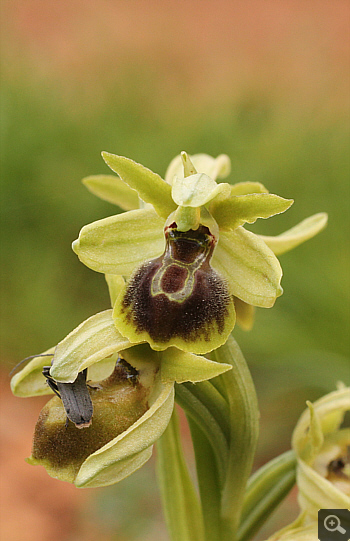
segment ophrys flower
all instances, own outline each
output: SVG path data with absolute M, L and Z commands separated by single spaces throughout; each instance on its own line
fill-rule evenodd
M 129 279 L 115 302 L 114 315 L 116 328 L 133 343 L 147 341 L 153 349 L 163 350 L 170 346 L 197 353 L 205 353 L 218 347 L 226 341 L 235 323 L 234 298 L 237 305 L 248 306 L 271 307 L 282 292 L 281 284 L 282 271 L 278 261 L 269 245 L 282 252 L 316 234 L 325 224 L 326 219 L 323 214 L 311 228 L 309 223 L 288 238 L 288 233 L 278 238 L 259 237 L 243 228 L 244 223 L 254 223 L 258 217 L 266 218 L 285 211 L 293 202 L 270 193 L 260 183 L 217 184 L 215 178 L 229 173 L 229 160 L 224 155 L 214 159 L 206 155 L 193 156 L 193 163 L 186 154 L 182 153 L 183 174 L 177 175 L 181 161 L 177 157 L 172 163 L 166 176 L 167 182 L 135 161 L 103 152 L 104 161 L 121 177 L 100 176 L 87 178 L 85 182 L 91 190 L 105 198 L 122 205 L 126 199 L 126 208 L 136 204 L 136 190 L 145 207 L 98 221 L 84 227 L 73 247 L 82 262 L 94 270 L 110 275 L 123 275 Z

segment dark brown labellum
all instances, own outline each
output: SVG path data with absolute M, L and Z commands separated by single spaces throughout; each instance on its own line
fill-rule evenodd
M 185 232 L 178 231 L 175 222 L 165 229 L 166 245 L 164 255 L 142 265 L 130 280 L 121 305 L 121 312 L 129 323 L 133 325 L 137 333 L 147 332 L 153 341 L 162 344 L 169 342 L 174 337 L 191 342 L 199 339 L 209 342 L 213 333 L 223 333 L 232 300 L 226 284 L 219 274 L 209 264 L 216 242 L 208 227 L 201 225 L 198 229 Z

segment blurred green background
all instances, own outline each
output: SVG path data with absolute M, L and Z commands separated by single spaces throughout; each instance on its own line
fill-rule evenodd
M 329 212 L 329 226 L 320 235 L 280 258 L 284 270 L 283 293 L 272 310 L 259 309 L 252 332 L 233 331 L 253 372 L 263 416 L 256 466 L 288 448 L 293 427 L 308 399 L 312 400 L 333 389 L 339 379 L 349 383 L 349 77 L 349 5 L 341 0 L 280 3 L 276 0 L 159 2 L 153 1 L 48 1 L 2 0 L 1 170 L 1 286 L 1 357 L 4 374 L 23 357 L 43 351 L 59 341 L 85 318 L 109 306 L 104 278 L 83 266 L 69 247 L 83 225 L 120 211 L 90 194 L 79 181 L 86 175 L 109 172 L 99 153 L 103 150 L 130 157 L 163 175 L 170 160 L 183 149 L 190 153 L 228 154 L 233 162 L 229 182 L 260 181 L 272 192 L 296 201 L 286 214 L 255 224 L 251 229 L 262 234 L 278 234 L 312 214 L 323 211 Z M 116 487 L 91 493 L 83 509 L 76 498 L 78 523 L 88 519 L 105 526 L 95 539 L 142 540 L 168 539 L 162 525 L 152 465 Z M 297 512 L 294 498 L 289 499 L 257 540 L 287 521 Z M 83 526 L 77 524 L 74 539 L 80 539 Z M 69 527 L 59 540 L 71 540 Z M 129 510 L 139 520 L 127 520 Z

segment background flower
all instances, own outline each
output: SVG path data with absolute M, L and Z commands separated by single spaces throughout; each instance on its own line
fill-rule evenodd
M 299 517 L 291 524 L 270 537 L 269 541 L 290 541 L 294 540 L 307 541 L 316 541 L 318 537 L 318 531 L 317 522 L 319 509 L 350 509 L 350 429 L 342 426 L 346 412 L 350 411 L 350 388 L 340 384 L 339 389 L 321 398 L 314 403 L 308 402 L 308 407 L 301 416 L 295 428 L 292 439 L 292 446 L 297 456 L 297 475 L 298 499 L 301 511 Z

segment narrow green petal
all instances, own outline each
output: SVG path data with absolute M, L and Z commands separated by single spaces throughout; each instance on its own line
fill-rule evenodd
M 231 196 L 236 195 L 245 195 L 257 193 L 269 193 L 265 186 L 262 184 L 258 182 L 252 182 L 246 181 L 248 182 L 243 182 L 237 183 L 231 186 Z
M 142 165 L 137 163 L 130 159 L 105 152 L 102 153 L 103 158 L 109 167 L 120 176 L 121 179 L 131 188 L 137 191 L 141 199 L 147 203 L 151 203 L 154 207 L 158 215 L 166 219 L 170 213 L 174 211 L 176 207 L 171 197 L 171 187 L 158 175 Z
M 190 159 L 198 173 L 204 173 L 214 180 L 218 178 L 225 178 L 229 175 L 231 167 L 230 158 L 224 154 L 219 155 L 216 159 L 206 154 L 196 154 L 194 155 L 189 155 Z M 166 182 L 172 185 L 175 176 L 183 176 L 183 166 L 181 156 L 180 154 L 174 158 L 168 167 L 165 177 Z
M 151 455 L 151 447 L 166 429 L 172 413 L 174 404 L 174 387 L 173 382 L 162 386 L 159 382 L 159 390 L 154 402 L 143 416 L 124 432 L 87 458 L 81 467 L 75 481 L 76 486 L 85 488 L 105 486 L 118 482 L 137 470 Z
M 231 289 L 232 294 L 249 304 L 262 307 L 271 307 L 282 292 L 280 282 L 282 275 L 282 269 L 277 259 L 273 253 L 259 237 L 241 227 L 233 231 L 221 232 L 219 242 L 212 260 L 213 267 L 227 279 Z
M 328 219 L 328 215 L 325 213 L 319 213 L 307 218 L 289 230 L 277 236 L 266 236 L 260 235 L 260 237 L 275 254 L 276 255 L 280 255 L 291 250 L 316 235 L 326 227 Z
M 78 238 L 73 244 L 73 249 L 83 263 L 93 270 L 107 274 L 129 275 L 136 267 L 146 260 L 160 255 L 164 250 L 165 243 L 163 231 L 164 221 L 156 215 L 153 209 L 139 209 L 103 219 L 83 227 Z
M 198 173 L 184 178 L 182 177 L 175 177 L 172 187 L 172 197 L 176 204 L 180 206 L 191 207 L 199 207 L 206 204 L 221 193 L 224 197 L 230 195 L 230 185 L 226 183 L 218 184 L 207 175 L 203 173 Z
M 14 395 L 20 397 L 26 397 L 52 394 L 53 392 L 47 384 L 42 372 L 43 367 L 51 364 L 52 356 L 46 356 L 42 357 L 38 356 L 30 360 L 26 366 L 19 372 L 14 375 L 11 380 L 11 389 Z M 55 346 L 42 353 L 44 354 L 53 354 L 55 350 Z
M 118 206 L 126 211 L 139 208 L 139 200 L 138 193 L 127 185 L 119 177 L 111 175 L 92 175 L 94 176 L 89 176 L 82 179 L 83 184 L 87 187 L 89 191 L 100 198 Z
M 231 196 L 223 200 L 214 200 L 210 206 L 210 211 L 220 228 L 230 230 L 235 229 L 245 223 L 253 223 L 259 218 L 267 218 L 286 211 L 294 201 L 285 199 L 273 194 L 259 193 L 261 194 L 253 194 L 236 196 L 236 195 Z
M 57 381 L 67 383 L 75 381 L 78 373 L 91 365 L 100 361 L 118 352 L 133 345 L 117 331 L 114 325 L 112 317 L 112 310 L 106 310 L 91 317 L 82 323 L 57 345 L 55 352 L 53 364 L 50 373 L 53 378 Z
M 164 381 L 176 381 L 177 383 L 190 382 L 194 383 L 207 380 L 217 376 L 231 369 L 231 365 L 217 362 L 211 361 L 201 356 L 195 355 L 191 353 L 180 351 L 179 349 L 171 347 L 165 350 L 162 355 L 161 369 L 162 379 Z

